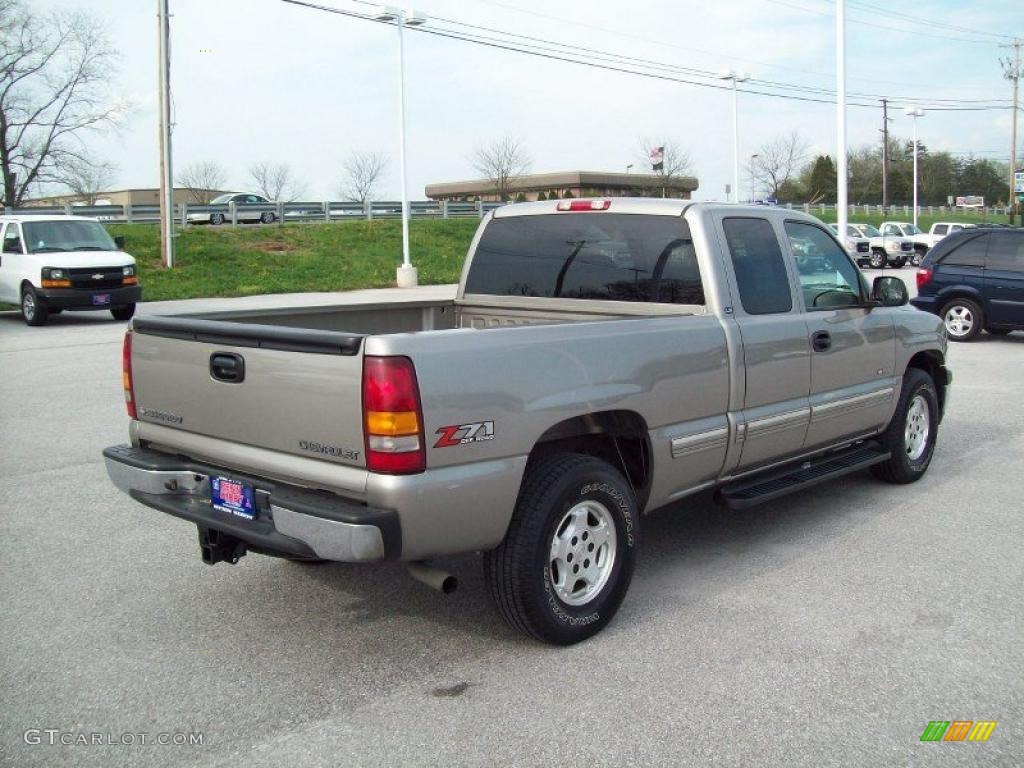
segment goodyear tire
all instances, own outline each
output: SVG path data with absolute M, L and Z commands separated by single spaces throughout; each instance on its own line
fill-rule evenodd
M 880 479 L 897 484 L 907 484 L 919 480 L 927 470 L 933 455 L 939 423 L 939 409 L 937 393 L 932 378 L 921 369 L 909 368 L 904 375 L 900 398 L 894 414 L 881 439 L 882 444 L 891 454 L 890 459 L 871 468 L 874 475 Z
M 510 525 L 502 545 L 484 555 L 484 575 L 500 613 L 510 625 L 543 642 L 568 646 L 594 635 L 610 622 L 627 593 L 633 572 L 638 541 L 638 509 L 633 491 L 620 472 L 602 460 L 579 454 L 556 454 L 536 460 L 527 470 Z

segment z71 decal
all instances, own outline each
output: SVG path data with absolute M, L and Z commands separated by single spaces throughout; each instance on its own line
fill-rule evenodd
M 494 421 L 488 421 L 457 425 L 446 426 L 437 430 L 435 434 L 441 436 L 433 447 L 438 448 L 450 447 L 477 442 L 494 440 Z

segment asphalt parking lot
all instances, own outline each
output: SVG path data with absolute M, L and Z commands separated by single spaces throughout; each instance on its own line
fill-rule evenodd
M 507 629 L 488 600 L 477 556 L 444 562 L 461 579 L 460 591 L 446 597 L 412 580 L 401 566 L 300 565 L 250 554 L 235 566 L 201 564 L 194 527 L 134 503 L 108 483 L 99 451 L 127 438 L 120 375 L 122 325 L 104 313 L 62 314 L 44 328 L 29 328 L 11 311 L 0 315 L 0 595 L 4 608 L 0 632 L 0 762 L 5 765 L 171 766 L 620 765 L 832 766 L 923 765 L 1013 766 L 1024 763 L 1024 572 L 1021 474 L 1024 469 L 1024 332 L 950 347 L 955 384 L 930 472 L 918 485 L 884 486 L 865 473 L 743 512 L 727 511 L 703 497 L 645 519 L 638 569 L 628 598 L 613 625 L 589 642 L 567 649 L 543 647 Z M 123 741 L 125 734 L 202 733 L 202 745 L 49 744 L 43 732 L 34 745 L 30 728 Z M 929 720 L 998 720 L 986 743 L 920 743 Z

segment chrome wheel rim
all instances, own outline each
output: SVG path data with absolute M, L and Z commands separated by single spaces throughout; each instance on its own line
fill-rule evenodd
M 957 337 L 968 335 L 974 326 L 975 320 L 971 309 L 963 305 L 956 305 L 949 308 L 944 317 L 944 323 L 948 334 Z
M 34 319 L 36 308 L 35 298 L 31 292 L 25 292 L 22 301 L 22 307 L 24 316 L 30 320 Z
M 617 539 L 614 519 L 608 509 L 601 503 L 588 499 L 572 507 L 564 516 L 557 526 L 551 543 L 548 568 L 552 584 L 559 599 L 569 606 L 581 606 L 593 600 L 607 584 L 615 564 L 617 549 Z
M 919 460 L 925 453 L 930 433 L 930 412 L 925 398 L 921 394 L 917 394 L 912 400 L 907 411 L 905 427 L 905 449 L 908 459 L 915 461 Z
M 884 268 L 884 257 L 876 253 L 873 253 L 870 259 L 870 263 L 873 268 L 878 269 Z

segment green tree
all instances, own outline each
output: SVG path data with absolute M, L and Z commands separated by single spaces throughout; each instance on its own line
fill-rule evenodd
M 811 203 L 834 203 L 836 199 L 837 176 L 835 167 L 831 157 L 827 155 L 820 155 L 805 169 L 806 179 L 802 184 L 806 194 L 806 199 Z

